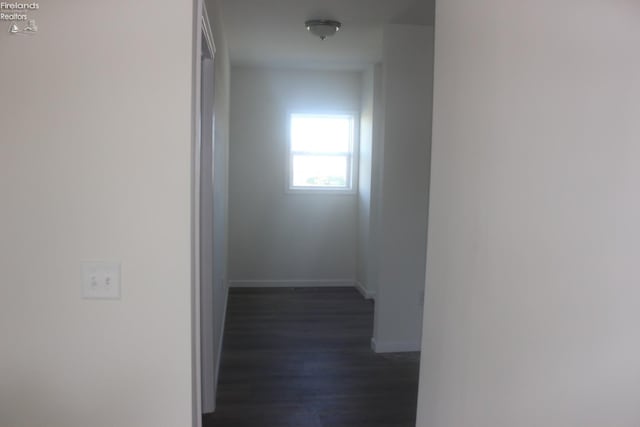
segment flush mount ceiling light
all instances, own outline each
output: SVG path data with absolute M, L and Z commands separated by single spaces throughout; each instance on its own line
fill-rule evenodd
M 305 21 L 305 26 L 310 33 L 315 35 L 321 39 L 321 40 L 325 40 L 328 36 L 334 35 L 341 27 L 341 23 L 337 21 L 331 20 L 325 20 L 316 19 L 312 20 Z

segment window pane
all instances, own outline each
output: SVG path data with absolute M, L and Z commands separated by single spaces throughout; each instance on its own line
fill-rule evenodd
M 339 115 L 329 116 L 295 115 L 291 115 L 291 142 L 293 151 L 316 152 L 320 153 L 335 152 L 349 153 L 351 149 L 352 127 L 352 117 Z
M 303 155 L 293 155 L 293 187 L 326 187 L 347 188 L 349 184 L 347 173 L 348 169 L 348 156 L 325 156 Z

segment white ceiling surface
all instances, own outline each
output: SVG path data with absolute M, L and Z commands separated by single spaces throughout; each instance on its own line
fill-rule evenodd
M 232 64 L 286 67 L 351 69 L 360 69 L 381 60 L 383 28 L 385 24 L 400 24 L 433 25 L 434 0 L 221 0 L 225 31 L 227 35 Z M 334 19 L 342 22 L 343 27 L 336 35 L 323 41 L 307 32 L 304 23 L 307 19 Z

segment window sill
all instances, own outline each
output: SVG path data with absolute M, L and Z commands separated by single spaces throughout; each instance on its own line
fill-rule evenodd
M 357 194 L 357 189 L 345 189 L 343 190 L 339 189 L 335 189 L 301 188 L 289 188 L 286 190 L 286 194 L 295 195 L 314 195 L 337 196 L 353 196 Z

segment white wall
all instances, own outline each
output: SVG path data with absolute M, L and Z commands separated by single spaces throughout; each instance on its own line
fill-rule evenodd
M 357 195 L 291 194 L 286 192 L 288 159 L 287 148 L 289 138 L 288 113 L 296 111 L 360 111 L 361 76 L 359 72 L 338 71 L 289 70 L 234 67 L 232 71 L 230 168 L 230 251 L 229 270 L 230 280 L 236 283 L 258 285 L 267 283 L 255 281 L 322 281 L 327 284 L 333 281 L 354 282 L 356 266 Z
M 372 147 L 369 220 L 369 244 L 366 252 L 367 256 L 366 267 L 366 291 L 375 298 L 377 292 L 379 279 L 379 260 L 381 232 L 381 219 L 383 176 L 384 134 L 385 111 L 383 91 L 383 73 L 382 63 L 378 63 L 373 68 L 373 104 L 372 127 Z
M 54 427 L 87 426 L 100 427 L 189 426 L 192 420 L 191 355 L 191 138 L 193 3 L 189 1 L 126 1 L 92 2 L 63 0 L 44 4 L 34 13 L 41 32 L 30 37 L 9 35 L 3 22 L 0 37 L 3 88 L 0 112 L 0 328 L 0 425 L 13 427 Z M 122 299 L 118 301 L 82 300 L 79 268 L 82 260 L 116 260 L 122 262 Z
M 640 3 L 625 0 L 543 1 L 531 2 L 459 0 L 440 2 L 437 8 L 434 135 L 426 300 L 418 426 L 633 427 L 640 425 L 640 222 L 640 201 L 638 197 L 640 141 Z
M 358 202 L 357 260 L 356 277 L 359 286 L 366 296 L 371 297 L 375 295 L 371 287 L 370 270 L 369 266 L 372 261 L 371 250 L 372 245 L 371 238 L 372 169 L 373 159 L 373 130 L 374 108 L 374 66 L 362 73 L 361 99 L 360 132 L 359 157 Z
M 209 275 L 203 285 L 201 298 L 202 304 L 203 357 L 202 364 L 203 388 L 203 413 L 213 412 L 215 408 L 215 391 L 217 387 L 217 376 L 219 367 L 227 298 L 228 222 L 228 156 L 229 134 L 230 72 L 230 64 L 227 41 L 218 0 L 208 0 L 206 3 L 212 28 L 216 50 L 214 61 L 214 70 L 213 95 L 209 102 L 213 103 L 214 116 L 213 157 L 213 173 L 205 174 L 214 183 L 210 196 L 213 203 L 213 215 L 209 219 L 214 241 L 206 257 L 203 254 L 202 265 Z
M 431 123 L 428 113 L 432 107 L 433 26 L 390 25 L 385 28 L 383 53 L 384 141 L 381 174 L 382 174 L 380 208 L 378 244 L 378 279 L 374 326 L 374 349 L 379 352 L 420 350 L 422 310 L 421 299 L 424 286 Z

